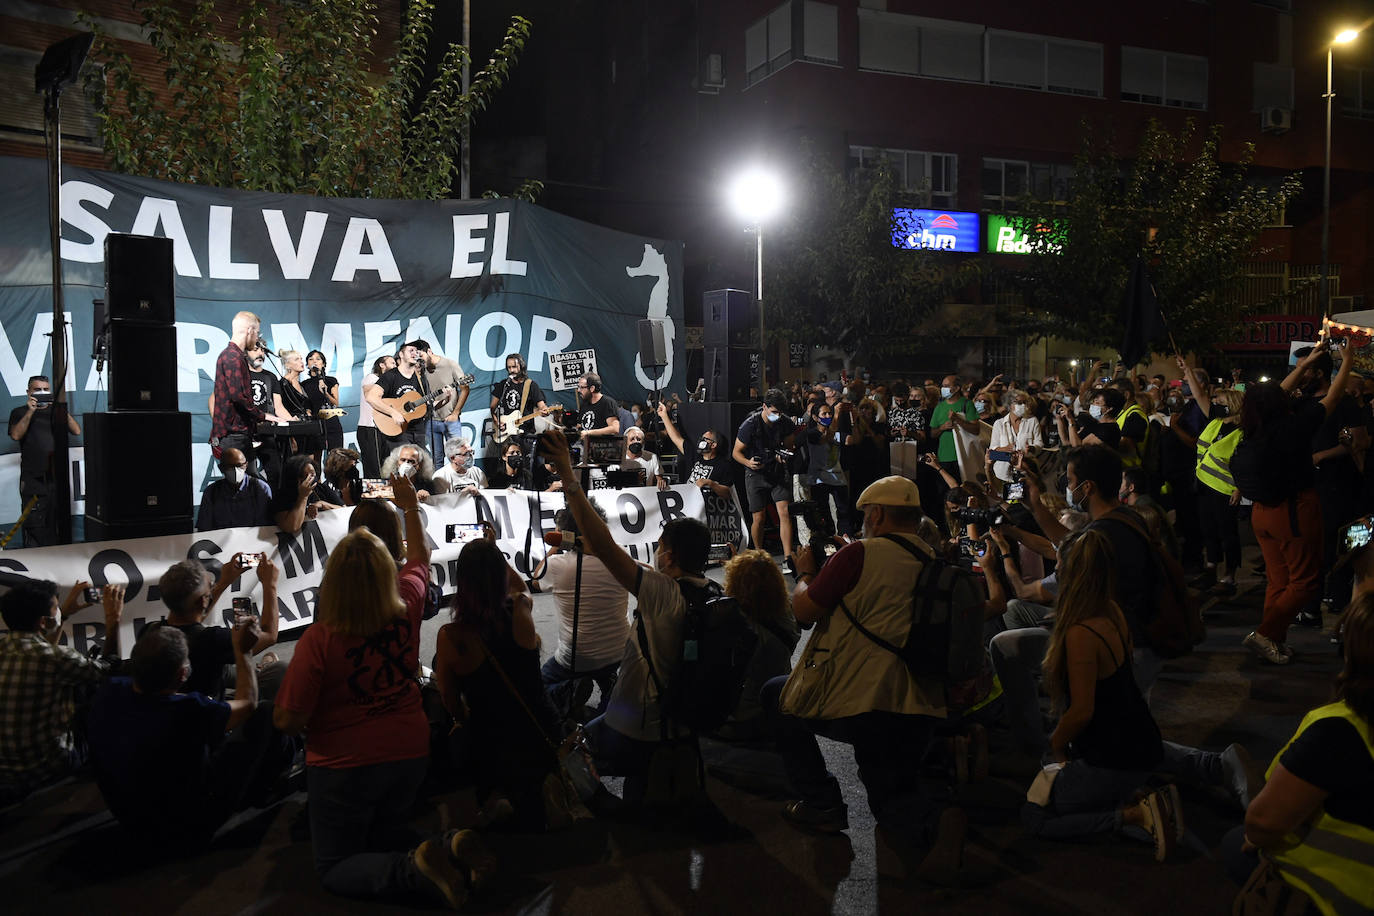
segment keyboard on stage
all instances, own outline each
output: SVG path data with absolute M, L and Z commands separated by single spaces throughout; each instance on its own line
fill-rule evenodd
M 279 438 L 294 437 L 325 436 L 324 421 L 316 420 L 300 420 L 282 424 L 266 421 L 259 424 L 256 429 L 255 435 L 261 437 L 275 437 Z

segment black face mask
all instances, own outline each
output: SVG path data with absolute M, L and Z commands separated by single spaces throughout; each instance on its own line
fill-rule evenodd
M 520 454 L 516 454 L 510 456 L 505 459 L 509 467 L 517 470 L 522 469 L 525 465 L 525 456 Z
M 628 445 L 628 450 L 631 454 L 638 455 L 642 453 L 644 449 L 644 444 L 641 442 L 635 442 Z
M 1229 407 L 1224 404 L 1213 404 L 1213 413 L 1218 416 L 1225 417 L 1229 415 Z

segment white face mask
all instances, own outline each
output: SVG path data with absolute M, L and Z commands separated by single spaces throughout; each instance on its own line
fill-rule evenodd
M 942 387 L 940 390 L 941 397 L 948 400 L 952 395 L 952 389 L 948 387 Z
M 416 462 L 412 461 L 402 461 L 398 463 L 398 473 L 407 478 L 413 476 L 417 467 Z
M 766 415 L 769 422 L 773 423 L 777 422 L 780 418 L 780 414 L 776 412 L 770 412 Z
M 1093 404 L 1089 408 L 1089 415 L 1095 420 L 1100 420 L 1103 414 L 1104 409 L 1101 405 Z
M 1027 405 L 1018 403 L 1018 404 L 1013 405 L 1012 410 L 1013 415 L 1018 418 L 1022 418 L 1026 416 L 1028 408 Z
M 234 485 L 238 485 L 242 484 L 246 476 L 246 468 L 234 466 L 228 469 L 225 474 L 225 478 Z
M 1075 511 L 1082 512 L 1087 511 L 1087 502 L 1081 503 L 1076 502 L 1074 495 L 1075 488 L 1071 486 L 1066 486 L 1066 499 L 1070 508 Z M 1080 483 L 1080 487 L 1083 485 Z
M 985 412 L 987 409 L 987 402 L 980 400 L 975 402 L 975 407 L 978 412 L 981 413 Z

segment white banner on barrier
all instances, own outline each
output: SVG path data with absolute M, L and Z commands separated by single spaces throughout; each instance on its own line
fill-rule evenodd
M 121 645 L 127 655 L 135 634 L 148 622 L 167 616 L 157 589 L 157 581 L 170 565 L 188 557 L 200 560 L 215 577 L 221 565 L 238 552 L 264 552 L 279 567 L 278 604 L 281 631 L 306 626 L 312 621 L 317 592 L 330 549 L 347 533 L 350 509 L 323 512 L 293 536 L 273 527 L 228 529 L 190 534 L 0 552 L 0 569 L 58 583 L 63 597 L 77 581 L 126 584 L 126 601 L 121 630 Z M 554 514 L 565 505 L 563 494 L 516 490 L 484 490 L 476 497 L 458 493 L 436 496 L 420 506 L 431 549 L 431 580 L 452 595 L 452 572 L 462 545 L 445 543 L 445 526 L 489 520 L 496 526 L 499 547 L 517 570 L 525 576 L 546 554 L 541 534 L 554 530 Z M 613 538 L 637 560 L 651 563 L 661 527 L 676 517 L 707 518 L 701 489 L 688 483 L 661 490 L 652 487 L 593 491 L 590 498 L 605 511 Z M 100 607 L 90 607 L 64 621 L 62 643 L 85 653 L 103 644 L 104 628 Z M 261 584 L 251 569 L 223 594 L 206 621 L 217 625 L 235 597 L 249 596 L 261 606 Z M 743 519 L 736 503 L 735 512 L 743 532 Z

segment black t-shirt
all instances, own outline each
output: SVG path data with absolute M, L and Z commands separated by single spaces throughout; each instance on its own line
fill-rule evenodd
M 250 384 L 254 407 L 268 413 L 275 413 L 273 394 L 281 394 L 281 387 L 279 378 L 269 370 L 250 371 Z
M 1125 419 L 1124 424 L 1119 425 L 1120 436 L 1131 439 L 1138 446 L 1143 444 L 1148 428 L 1148 419 L 1141 413 L 1134 413 Z
M 765 421 L 760 412 L 754 412 L 742 423 L 737 434 L 738 441 L 743 442 L 746 457 L 763 459 L 766 453 L 780 448 L 788 437 L 794 434 L 796 427 L 792 420 L 785 416 L 780 416 L 778 420 L 770 424 Z
M 611 397 L 603 395 L 595 404 L 584 404 L 581 408 L 579 415 L 578 428 L 583 432 L 606 427 L 609 418 L 618 418 L 619 408 L 617 402 Z M 625 434 L 623 428 L 620 433 Z
M 1313 438 L 1312 452 L 1327 450 L 1339 445 L 1340 429 L 1362 425 L 1364 416 L 1355 398 L 1347 395 L 1339 398 Z M 1353 487 L 1358 471 L 1352 456 L 1346 454 L 1328 458 L 1321 463 L 1317 475 L 1318 485 L 1327 490 L 1347 490 Z
M 1338 717 L 1330 717 L 1316 721 L 1307 728 L 1280 757 L 1280 763 L 1297 777 L 1329 793 L 1324 803 L 1324 810 L 1333 817 L 1374 829 L 1374 761 L 1357 730 L 1349 721 Z
M 715 458 L 709 459 L 702 457 L 696 448 L 696 443 L 683 440 L 683 465 L 689 469 L 685 478 L 686 483 L 695 483 L 702 478 L 726 485 L 733 485 L 735 463 L 729 456 L 718 451 Z
M 545 396 L 537 382 L 530 380 L 528 395 L 523 398 L 524 406 L 522 411 L 522 394 L 524 390 L 525 380 L 514 381 L 507 377 L 493 389 L 493 395 L 497 401 L 497 412 L 504 416 L 516 411 L 520 417 L 532 413 L 541 401 L 547 402 Z M 529 433 L 534 433 L 534 423 L 531 419 L 521 426 L 522 430 Z
M 1082 428 L 1080 435 L 1084 437 L 1094 435 L 1105 445 L 1113 449 L 1119 448 L 1123 432 L 1114 420 L 1094 421 L 1089 418 Z
M 408 377 L 402 374 L 399 369 L 393 368 L 380 376 L 376 383 L 382 389 L 382 398 L 396 398 L 411 392 L 422 392 L 420 376 L 419 371 Z M 409 421 L 406 429 L 413 429 L 425 423 L 425 417 L 421 416 Z
M 181 691 L 188 693 L 197 692 L 216 700 L 223 700 L 225 688 L 224 667 L 235 663 L 231 629 L 221 626 L 206 626 L 201 623 L 185 625 L 173 625 L 161 620 L 148 626 L 169 626 L 181 631 L 187 640 L 191 674 Z
M 48 480 L 54 447 L 54 440 L 51 427 L 51 407 L 35 411 L 29 423 L 29 427 L 20 443 L 20 472 L 21 484 L 45 484 Z M 28 409 L 26 404 L 12 410 L 9 421 L 9 431 L 22 420 Z
M 339 385 L 338 378 L 331 376 L 325 375 L 316 377 L 303 379 L 301 384 L 310 400 L 312 409 L 317 411 L 321 409 L 336 407 L 329 397 L 329 392 Z

